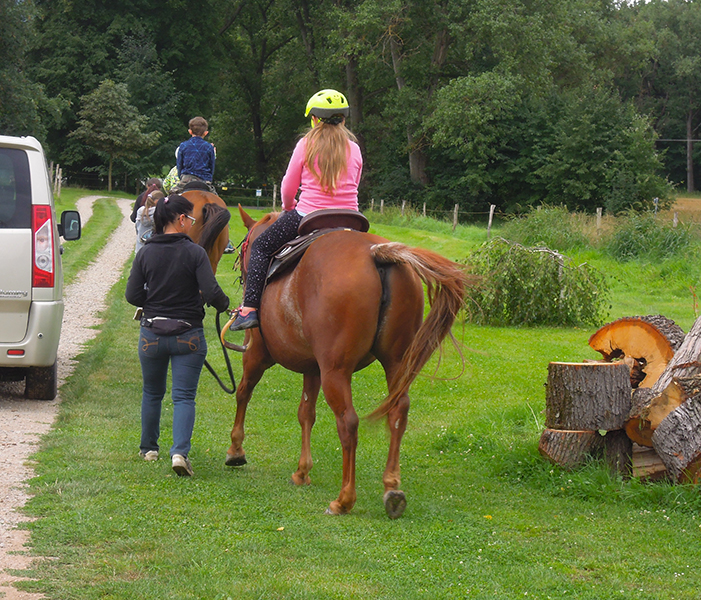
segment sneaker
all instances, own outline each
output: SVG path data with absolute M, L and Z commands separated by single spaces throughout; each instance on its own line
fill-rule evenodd
M 193 476 L 194 474 L 191 464 L 188 458 L 184 456 L 179 454 L 172 455 L 172 468 L 178 476 Z
M 232 331 L 236 331 L 259 327 L 259 322 L 257 312 L 257 310 L 253 309 L 245 315 L 242 315 L 239 308 L 237 316 L 229 328 Z
M 146 461 L 152 462 L 153 461 L 157 461 L 159 455 L 157 450 L 151 450 L 146 452 L 140 451 L 138 455 Z
M 231 254 L 235 252 L 235 248 L 231 242 L 229 242 L 225 249 L 223 253 L 226 254 Z

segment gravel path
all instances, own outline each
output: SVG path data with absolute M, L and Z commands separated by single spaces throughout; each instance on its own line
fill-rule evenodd
M 30 533 L 16 526 L 29 519 L 18 511 L 28 500 L 26 481 L 34 475 L 28 458 L 37 450 L 41 436 L 50 430 L 57 415 L 60 395 L 52 402 L 24 400 L 24 383 L 0 382 L 0 520 L 0 598 L 7 600 L 36 600 L 45 596 L 18 591 L 11 583 L 22 579 L 12 575 L 7 571 L 28 569 L 32 560 L 25 548 Z M 99 313 L 106 308 L 104 300 L 111 287 L 117 282 L 134 248 L 135 230 L 129 218 L 132 202 L 121 198 L 118 203 L 124 218 L 94 262 L 77 276 L 76 281 L 64 290 L 65 307 L 61 338 L 58 350 L 59 387 L 75 368 L 75 359 L 81 352 L 84 344 L 99 333 Z M 91 196 L 80 199 L 77 205 L 84 226 L 92 214 L 92 204 L 101 196 Z

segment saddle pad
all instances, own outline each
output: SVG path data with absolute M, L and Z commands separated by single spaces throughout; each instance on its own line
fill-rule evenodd
M 302 257 L 311 243 L 318 238 L 332 230 L 333 229 L 326 229 L 322 230 L 318 230 L 306 235 L 297 237 L 280 248 L 271 261 L 266 278 L 266 283 L 276 276 L 280 274 L 296 264 Z

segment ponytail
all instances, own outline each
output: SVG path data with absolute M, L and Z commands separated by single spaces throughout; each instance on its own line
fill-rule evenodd
M 155 234 L 162 234 L 167 226 L 175 221 L 182 214 L 190 214 L 195 206 L 186 198 L 178 194 L 172 194 L 158 200 L 154 214 Z

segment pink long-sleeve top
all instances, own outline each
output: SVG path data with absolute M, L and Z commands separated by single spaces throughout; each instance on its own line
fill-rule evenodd
M 297 143 L 281 185 L 281 198 L 284 211 L 288 211 L 294 208 L 303 216 L 320 209 L 339 208 L 358 210 L 358 188 L 362 171 L 362 157 L 360 149 L 356 143 L 349 140 L 347 159 L 347 171 L 338 180 L 336 189 L 331 193 L 324 191 L 319 182 L 305 164 L 306 138 L 303 138 Z M 295 196 L 300 188 L 299 200 L 295 203 Z

